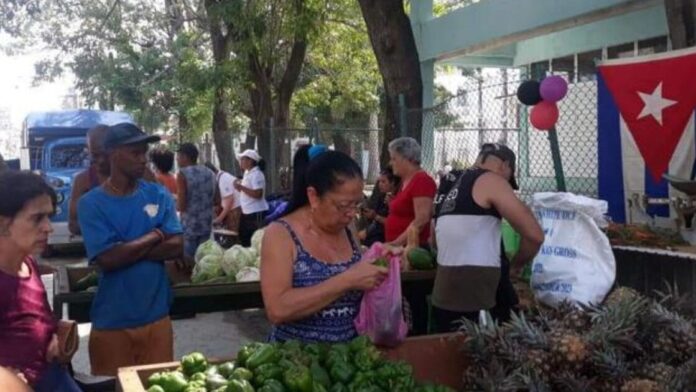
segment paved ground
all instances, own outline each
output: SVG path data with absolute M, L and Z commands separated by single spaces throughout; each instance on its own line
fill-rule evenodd
M 265 339 L 270 329 L 263 310 L 246 310 L 204 314 L 200 314 L 193 318 L 173 321 L 175 344 L 174 342 L 175 357 L 179 358 L 192 351 L 199 351 L 210 357 L 224 358 L 232 357 L 243 344 L 252 341 Z M 88 339 L 91 324 L 79 324 L 80 348 L 73 361 L 73 366 L 76 373 L 89 374 Z M 52 266 L 63 265 L 69 265 L 73 266 L 86 265 L 86 260 L 78 253 L 72 252 L 60 254 L 49 258 L 42 259 L 41 262 Z M 52 275 L 45 275 L 43 279 L 50 301 L 52 298 Z

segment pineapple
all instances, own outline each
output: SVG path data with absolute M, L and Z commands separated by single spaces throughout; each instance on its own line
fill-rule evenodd
M 568 329 L 580 333 L 585 332 L 588 327 L 590 322 L 589 315 L 585 312 L 579 309 L 575 309 L 564 317 L 563 322 L 563 326 Z
M 662 392 L 661 388 L 658 385 L 655 381 L 643 379 L 634 379 L 629 380 L 622 385 L 620 391 L 623 392 Z
M 589 354 L 587 346 L 585 342 L 579 335 L 572 331 L 565 329 L 557 329 L 552 331 L 549 335 L 552 359 L 555 364 L 567 365 L 571 370 L 579 371 L 582 367 Z
M 668 365 L 662 362 L 655 363 L 646 365 L 640 370 L 640 374 L 647 379 L 652 380 L 656 382 L 660 385 L 664 385 L 668 384 L 673 377 L 675 373 L 674 367 Z
M 537 349 L 533 349 L 526 352 L 524 364 L 544 382 L 549 382 L 551 374 L 553 370 L 551 360 L 551 355 L 545 351 Z
M 668 331 L 663 330 L 659 332 L 657 336 L 652 343 L 652 350 L 656 358 L 662 360 L 668 361 L 672 358 L 676 358 L 681 356 L 680 350 L 677 346 L 675 342 L 671 337 Z
M 636 290 L 629 287 L 623 286 L 619 286 L 610 293 L 607 297 L 604 302 L 605 305 L 611 305 L 622 302 L 642 297 Z

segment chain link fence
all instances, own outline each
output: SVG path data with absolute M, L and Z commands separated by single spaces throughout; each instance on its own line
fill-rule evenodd
M 523 79 L 517 71 L 487 70 L 465 78 L 465 83 L 454 96 L 431 108 L 407 111 L 407 121 L 422 121 L 423 166 L 433 175 L 447 167 L 464 168 L 473 165 L 481 145 L 488 142 L 497 142 L 505 144 L 515 151 L 518 157 L 517 176 L 521 192 L 525 195 L 545 191 L 556 191 L 556 177 L 547 132 L 536 130 L 527 120 L 532 107 L 521 106 L 516 97 L 516 90 Z M 560 118 L 556 125 L 566 187 L 569 192 L 597 197 L 597 116 L 596 81 L 584 81 L 570 84 L 567 96 L 559 103 Z
M 302 146 L 310 143 L 327 145 L 330 149 L 344 152 L 352 157 L 363 170 L 363 175 L 368 184 L 373 184 L 376 180 L 380 169 L 379 165 L 380 141 L 381 130 L 374 128 L 356 128 L 325 126 L 316 126 L 309 128 L 269 128 L 272 142 L 271 147 L 271 155 L 268 160 L 268 169 L 266 173 L 267 179 L 270 183 L 270 193 L 282 193 L 289 192 L 292 186 L 292 159 L 296 151 Z

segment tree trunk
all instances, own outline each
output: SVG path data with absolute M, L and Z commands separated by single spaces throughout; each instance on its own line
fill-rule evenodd
M 406 109 L 422 109 L 422 92 L 423 88 L 420 70 L 420 62 L 410 21 L 404 10 L 403 0 L 359 0 L 362 13 L 383 80 L 386 98 L 384 137 L 381 160 L 384 165 L 388 162 L 388 142 L 399 136 L 399 95 L 404 94 Z M 418 112 L 407 116 L 407 134 L 420 142 L 422 115 Z
M 668 24 L 670 37 L 673 49 L 680 49 L 696 45 L 696 0 L 665 0 L 665 8 Z
M 379 153 L 379 132 L 377 131 L 378 127 L 378 113 L 371 113 L 369 117 L 369 124 L 368 128 L 370 129 L 368 138 L 369 163 L 368 168 L 367 183 L 372 184 L 376 182 L 380 170 Z
M 228 126 L 226 104 L 226 95 L 224 87 L 217 87 L 215 93 L 213 111 L 213 140 L 215 144 L 217 154 L 221 169 L 230 172 L 234 171 L 234 161 L 235 157 L 233 149 L 232 136 Z
M 218 157 L 222 170 L 233 170 L 234 153 L 232 150 L 232 139 L 228 128 L 226 104 L 227 99 L 224 82 L 218 82 L 214 88 L 213 116 L 212 127 L 213 139 L 215 143 Z M 226 33 L 223 33 L 223 22 L 220 18 L 219 14 L 210 11 L 216 6 L 216 0 L 205 0 L 205 8 L 207 13 L 214 63 L 215 67 L 222 67 L 229 59 L 231 51 L 230 38 L 230 34 L 231 26 L 227 25 L 225 27 Z

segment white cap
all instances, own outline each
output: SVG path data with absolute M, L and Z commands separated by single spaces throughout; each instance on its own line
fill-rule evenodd
M 244 157 L 248 158 L 256 162 L 258 162 L 262 159 L 261 157 L 255 150 L 251 149 L 247 149 L 240 154 L 237 154 L 237 158 L 240 159 Z

